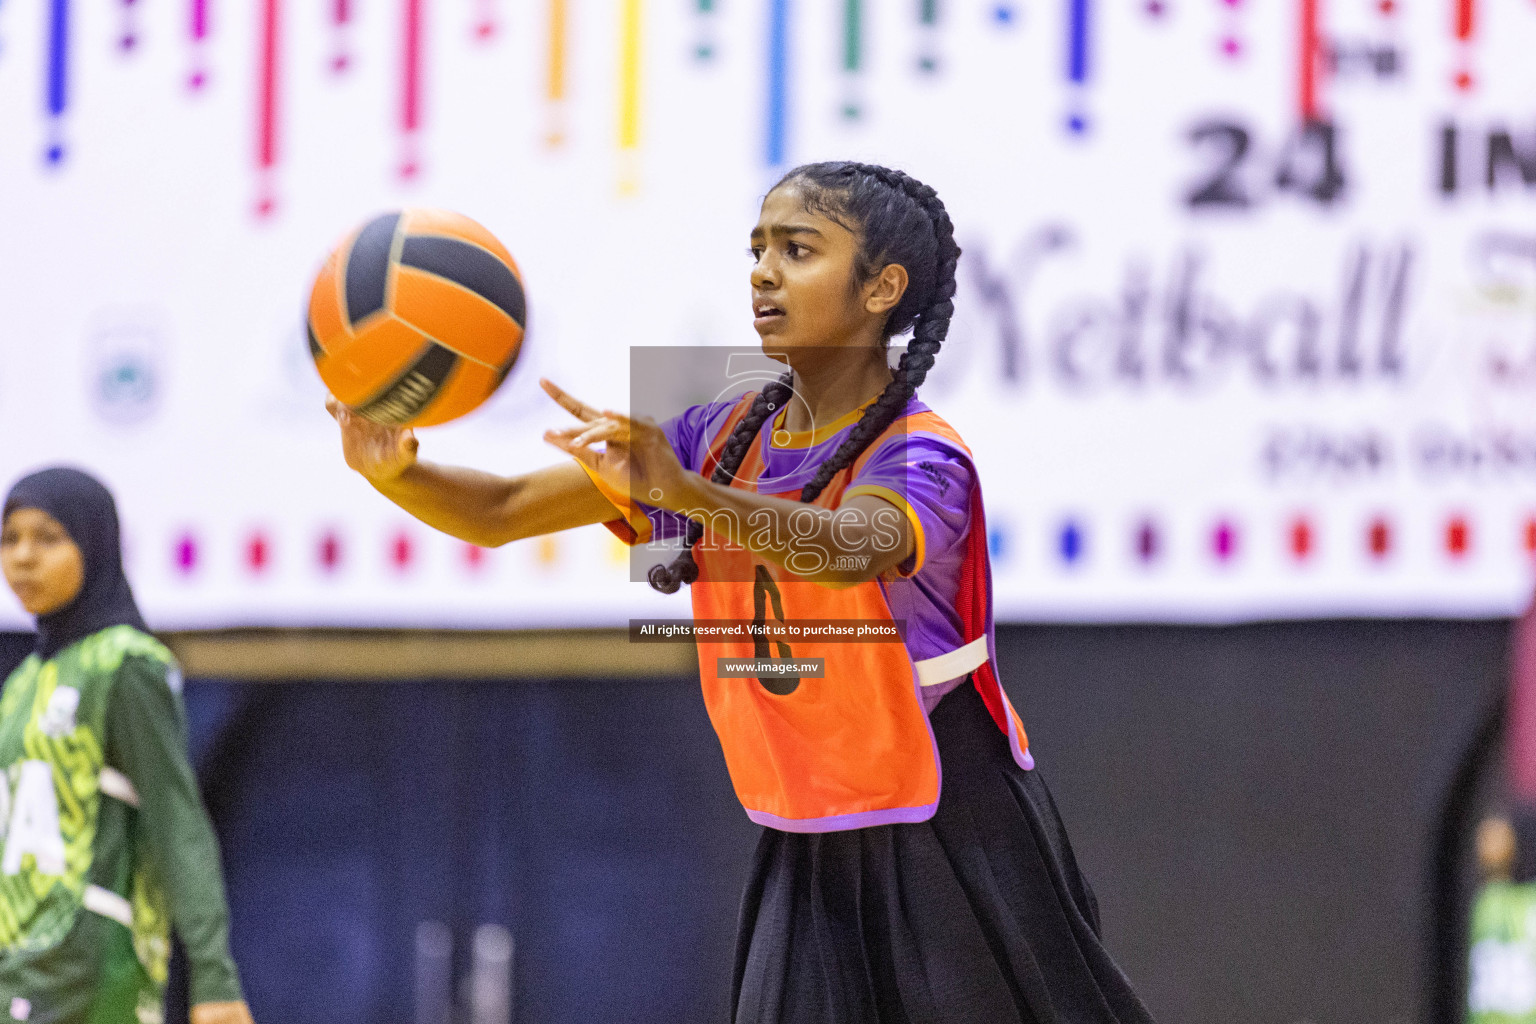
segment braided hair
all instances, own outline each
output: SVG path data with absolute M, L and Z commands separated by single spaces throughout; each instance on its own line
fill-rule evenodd
M 888 385 L 849 432 L 845 440 L 804 487 L 799 500 L 809 503 L 901 415 L 933 365 L 948 330 L 956 287 L 955 270 L 960 251 L 953 238 L 953 224 L 935 190 L 903 172 L 876 165 L 851 162 L 826 162 L 800 166 L 787 173 L 773 188 L 795 185 L 801 189 L 807 211 L 830 218 L 860 237 L 854 268 L 855 281 L 866 282 L 887 265 L 899 264 L 907 270 L 909 285 L 900 302 L 889 314 L 885 327 L 886 339 L 913 330 L 913 336 Z M 711 480 L 728 486 L 765 421 L 788 402 L 793 392 L 793 370 L 763 388 L 726 442 Z M 683 551 L 669 565 L 652 566 L 648 580 L 654 589 L 669 594 L 697 580 L 699 570 L 691 550 L 704 534 L 703 523 L 689 519 Z

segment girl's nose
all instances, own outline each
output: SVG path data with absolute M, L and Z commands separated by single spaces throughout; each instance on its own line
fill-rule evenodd
M 754 286 L 761 288 L 774 286 L 777 282 L 776 268 L 772 262 L 771 256 L 765 254 L 763 258 L 759 259 L 752 269 L 751 281 Z

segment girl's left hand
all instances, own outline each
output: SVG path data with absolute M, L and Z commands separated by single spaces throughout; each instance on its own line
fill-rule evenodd
M 577 426 L 545 432 L 544 439 L 579 460 L 615 491 L 629 495 L 634 500 L 674 510 L 686 504 L 690 474 L 683 468 L 663 431 L 650 419 L 634 419 L 610 410 L 599 411 L 574 398 L 545 378 L 540 385 L 560 405 L 581 421 Z M 594 448 L 600 441 L 604 447 Z
M 253 1020 L 246 1003 L 242 1001 L 200 1003 L 192 1007 L 190 1016 L 191 1024 L 253 1024 Z

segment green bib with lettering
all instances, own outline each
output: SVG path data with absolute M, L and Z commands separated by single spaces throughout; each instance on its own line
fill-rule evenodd
M 45 662 L 33 654 L 12 674 L 0 699 L 0 760 L 6 785 L 0 786 L 0 950 L 41 950 L 61 942 L 83 909 L 101 913 L 131 927 L 134 952 L 154 983 L 164 984 L 169 949 L 166 901 L 146 862 L 134 865 L 129 879 L 94 878 L 92 870 L 98 826 L 105 801 L 134 797 L 126 779 L 103 793 L 104 773 L 115 775 L 104 760 L 106 714 L 113 680 L 125 657 L 135 655 L 171 666 L 174 658 L 161 643 L 129 626 L 116 626 L 87 637 Z
M 1497 881 L 1484 886 L 1476 899 L 1471 917 L 1468 1011 L 1468 1024 L 1536 1024 L 1536 885 Z

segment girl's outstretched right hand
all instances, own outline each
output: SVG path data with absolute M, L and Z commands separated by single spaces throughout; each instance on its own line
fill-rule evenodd
M 344 459 L 348 466 L 375 484 L 385 484 L 397 478 L 416 463 L 418 444 L 413 431 L 408 428 L 389 426 L 371 421 L 355 413 L 332 397 L 328 397 L 325 406 L 340 426 Z

